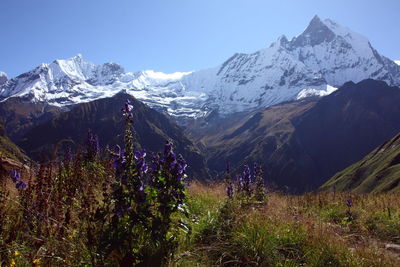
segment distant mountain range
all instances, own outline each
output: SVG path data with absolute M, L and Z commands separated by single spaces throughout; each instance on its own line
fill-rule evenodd
M 365 80 L 358 83 L 349 82 L 333 93 L 320 99 L 310 99 L 281 104 L 245 114 L 233 116 L 201 133 L 197 136 L 199 144 L 207 149 L 208 161 L 209 168 L 218 173 L 223 172 L 226 162 L 230 162 L 238 168 L 234 171 L 240 171 L 243 165 L 257 162 L 262 165 L 265 171 L 267 181 L 281 188 L 287 186 L 294 192 L 302 192 L 316 189 L 336 173 L 357 161 L 361 159 L 380 144 L 400 131 L 400 88 L 388 86 L 385 82 L 372 80 Z
M 22 97 L 25 101 L 45 103 L 54 106 L 63 107 L 112 96 L 119 92 L 124 91 L 154 108 L 177 118 L 197 118 L 206 116 L 213 112 L 224 116 L 237 112 L 249 111 L 287 101 L 315 95 L 320 96 L 327 95 L 348 81 L 358 82 L 368 78 L 386 81 L 390 85 L 400 85 L 400 67 L 391 60 L 381 55 L 371 46 L 368 39 L 329 19 L 323 20 L 315 16 L 304 32 L 290 40 L 283 36 L 268 47 L 251 54 L 236 54 L 217 67 L 188 73 L 163 74 L 152 71 L 125 72 L 122 66 L 115 63 L 108 63 L 97 65 L 84 61 L 81 55 L 65 60 L 56 60 L 49 64 L 42 64 L 31 71 L 10 79 L 0 75 L 0 100 L 4 101 L 13 97 Z

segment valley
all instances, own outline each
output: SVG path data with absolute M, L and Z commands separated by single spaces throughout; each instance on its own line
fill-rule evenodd
M 289 40 L 284 34 L 267 47 L 248 53 L 236 53 L 217 66 L 192 71 L 165 73 L 152 70 L 126 71 L 122 65 L 112 62 L 97 64 L 85 60 L 81 54 L 41 64 L 12 78 L 0 71 L 0 226 L 0 266 L 304 266 L 398 266 L 400 259 L 400 213 L 398 209 L 400 184 L 400 63 L 379 53 L 366 37 L 332 20 L 314 16 L 302 32 Z

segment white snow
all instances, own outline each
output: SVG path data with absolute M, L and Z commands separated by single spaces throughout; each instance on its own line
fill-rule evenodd
M 161 72 L 156 72 L 152 70 L 147 70 L 142 72 L 150 78 L 151 78 L 155 80 L 176 80 L 180 79 L 184 76 L 189 74 L 193 72 L 177 72 L 169 74 L 168 74 Z
M 114 62 L 98 65 L 84 61 L 81 55 L 47 64 L 42 64 L 22 77 L 12 79 L 12 81 L 0 86 L 0 96 L 3 101 L 12 96 L 23 96 L 31 94 L 34 101 L 46 101 L 53 105 L 61 106 L 91 101 L 99 98 L 110 97 L 121 91 L 125 91 L 152 107 L 163 110 L 173 116 L 201 117 L 213 110 L 218 110 L 220 114 L 229 114 L 273 105 L 285 101 L 313 96 L 326 96 L 348 81 L 358 82 L 367 78 L 380 79 L 400 86 L 400 70 L 392 73 L 386 66 L 389 60 L 384 57 L 378 59 L 367 38 L 329 19 L 322 21 L 318 19 L 313 23 L 322 23 L 335 34 L 333 39 L 313 46 L 309 44 L 296 46 L 293 40 L 299 38 L 302 34 L 289 41 L 283 36 L 268 47 L 251 54 L 236 54 L 222 64 L 213 68 L 188 72 L 177 72 L 169 74 L 148 70 L 136 72 L 125 72 L 123 68 Z M 308 32 L 306 38 L 318 33 Z
M 339 88 L 332 87 L 334 86 L 327 85 L 326 88 L 326 90 L 319 90 L 312 88 L 308 88 L 301 90 L 298 94 L 296 98 L 298 100 L 310 97 L 316 96 L 320 97 L 328 95 L 337 90 Z
M 400 65 L 400 60 L 395 60 L 394 62 L 398 65 Z

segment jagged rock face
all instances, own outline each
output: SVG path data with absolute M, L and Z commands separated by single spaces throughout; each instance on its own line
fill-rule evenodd
M 315 46 L 320 45 L 325 42 L 328 43 L 334 40 L 336 36 L 334 32 L 316 16 L 312 20 L 309 25 L 303 33 L 299 36 L 291 41 L 290 45 L 294 47 L 303 47 L 310 46 L 314 47 Z M 285 45 L 289 43 L 286 42 L 281 45 Z
M 391 85 L 400 85 L 400 67 L 395 62 L 380 55 L 370 44 L 368 39 L 328 19 L 323 21 L 315 16 L 303 33 L 289 41 L 285 36 L 280 37 L 277 41 L 266 48 L 251 54 L 236 54 L 218 67 L 187 73 L 164 74 L 151 71 L 142 71 L 134 73 L 125 72 L 122 67 L 114 63 L 96 65 L 84 61 L 80 55 L 66 60 L 57 60 L 50 64 L 43 64 L 30 72 L 23 74 L 0 85 L 0 99 L 4 100 L 13 96 L 24 97 L 30 101 L 37 101 L 59 106 L 75 104 L 112 96 L 121 91 L 127 92 L 155 109 L 179 118 L 195 118 L 207 116 L 212 112 L 227 115 L 273 105 L 285 101 L 306 97 L 327 95 L 348 81 L 358 82 L 368 78 L 382 80 Z
M 7 75 L 5 74 L 7 73 L 1 72 L 0 73 L 0 86 L 4 84 L 8 79 Z
M 339 25 L 335 22 L 328 19 L 322 22 L 318 17 L 315 17 L 303 34 L 295 38 L 289 43 L 283 44 L 290 53 L 299 60 L 312 69 L 319 72 L 323 76 L 327 83 L 333 86 L 338 87 L 349 81 L 358 82 L 365 79 L 370 78 L 384 81 L 391 85 L 399 85 L 400 81 L 400 68 L 390 60 L 382 56 L 372 47 L 367 38 Z

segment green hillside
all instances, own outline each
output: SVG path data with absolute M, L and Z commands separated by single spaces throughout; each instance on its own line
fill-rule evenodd
M 7 137 L 4 129 L 3 124 L 0 123 L 0 159 L 10 159 L 15 160 L 21 162 L 28 160 L 28 158 L 24 153 L 22 149 L 21 149 L 16 145 Z
M 365 193 L 396 192 L 400 192 L 400 133 L 389 141 L 386 142 L 374 150 L 361 160 L 335 175 L 320 188 L 324 190 L 332 188 L 335 186 L 337 190 L 346 191 L 352 191 L 358 193 Z

